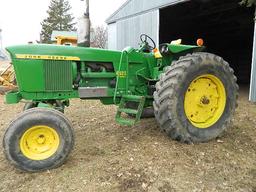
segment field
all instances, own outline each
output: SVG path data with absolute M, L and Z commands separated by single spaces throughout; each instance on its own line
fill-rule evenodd
M 207 143 L 192 145 L 181 144 L 168 138 L 159 129 L 154 119 L 144 119 L 137 125 L 131 128 L 118 126 L 114 120 L 116 106 L 104 106 L 96 101 L 88 101 L 72 100 L 71 105 L 66 111 L 67 117 L 72 121 L 75 131 L 76 141 L 74 149 L 66 163 L 57 169 L 39 173 L 24 173 L 9 165 L 4 156 L 2 145 L 0 149 L 0 191 L 6 192 L 11 191 L 49 191 L 64 192 L 68 191 L 99 192 L 126 192 L 133 191 L 166 192 L 187 191 L 196 192 L 233 191 L 256 192 L 256 105 L 248 102 L 248 89 L 245 88 L 241 91 L 233 126 L 220 138 Z M 10 121 L 21 111 L 24 104 L 14 105 L 3 105 L 3 96 L 0 96 L 0 139 L 2 139 L 4 132 Z

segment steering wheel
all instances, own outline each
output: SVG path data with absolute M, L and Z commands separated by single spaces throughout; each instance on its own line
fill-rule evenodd
M 147 46 L 150 47 L 148 48 L 152 50 L 156 48 L 156 44 L 153 39 L 149 36 L 145 34 L 141 34 L 140 37 L 141 42 L 147 44 Z M 148 42 L 148 38 L 150 40 L 152 44 L 150 45 Z

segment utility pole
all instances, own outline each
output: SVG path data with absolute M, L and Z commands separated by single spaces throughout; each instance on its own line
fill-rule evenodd
M 85 2 L 85 12 L 82 17 L 78 18 L 78 46 L 86 47 L 90 47 L 90 22 L 89 5 L 89 0 L 80 0 Z

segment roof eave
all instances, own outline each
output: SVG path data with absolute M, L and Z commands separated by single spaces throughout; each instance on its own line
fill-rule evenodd
M 126 0 L 119 8 L 106 19 L 105 22 L 108 24 L 114 23 L 115 21 L 114 22 L 112 18 L 123 8 L 131 1 L 133 0 Z

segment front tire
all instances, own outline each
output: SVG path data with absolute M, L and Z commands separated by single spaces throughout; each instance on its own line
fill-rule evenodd
M 74 143 L 74 138 L 72 126 L 66 117 L 61 113 L 55 110 L 50 109 L 38 108 L 34 108 L 26 111 L 20 114 L 15 120 L 11 122 L 4 136 L 3 143 L 4 151 L 7 158 L 11 164 L 22 170 L 32 172 L 41 171 L 50 169 L 55 168 L 63 164 L 66 159 L 70 153 L 73 147 Z
M 172 138 L 179 141 L 187 143 L 191 143 L 206 142 L 220 136 L 229 126 L 236 107 L 236 101 L 238 94 L 238 87 L 233 69 L 230 68 L 228 63 L 218 56 L 208 53 L 194 53 L 194 54 L 181 57 L 178 61 L 174 61 L 171 66 L 167 67 L 164 72 L 160 77 L 160 81 L 156 85 L 156 91 L 154 94 L 154 108 L 156 119 L 160 125 L 161 129 L 165 132 Z
M 29 110 L 30 109 L 35 108 L 39 105 L 38 104 L 37 102 L 29 102 L 25 104 L 23 108 L 23 111 Z

